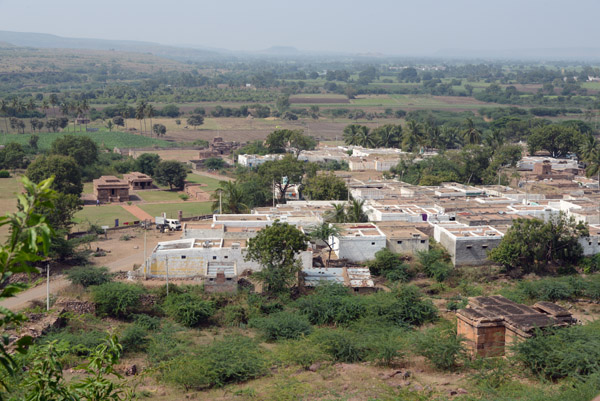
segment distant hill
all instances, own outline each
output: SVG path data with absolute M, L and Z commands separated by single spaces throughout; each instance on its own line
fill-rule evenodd
M 118 40 L 91 39 L 81 38 L 69 38 L 48 34 L 4 31 L 0 31 L 0 42 L 5 42 L 9 44 L 23 47 L 46 48 L 80 49 L 101 50 L 114 50 L 127 52 L 150 53 L 157 56 L 169 58 L 181 61 L 207 61 L 220 59 L 225 56 L 215 51 L 195 49 L 163 45 L 151 42 Z
M 571 48 L 541 48 L 519 49 L 491 50 L 446 49 L 442 49 L 432 55 L 435 57 L 446 58 L 485 59 L 500 59 L 523 60 L 600 60 L 600 48 L 583 48 L 573 47 Z

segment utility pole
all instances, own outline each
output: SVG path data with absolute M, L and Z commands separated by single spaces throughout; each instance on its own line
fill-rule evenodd
M 272 189 L 273 197 L 273 209 L 275 206 L 275 182 L 273 179 L 272 183 L 273 191 Z
M 51 310 L 50 309 L 50 267 L 50 263 L 47 263 L 47 286 L 47 294 L 46 300 L 47 306 L 47 311 Z
M 146 219 L 144 219 L 144 223 L 143 227 L 144 231 L 144 279 L 147 280 L 147 272 L 148 268 L 147 257 L 147 227 L 148 223 Z
M 222 214 L 222 190 L 219 190 L 219 214 Z
M 169 273 L 168 260 L 168 256 L 165 257 L 166 267 L 166 294 L 168 298 L 169 292 Z

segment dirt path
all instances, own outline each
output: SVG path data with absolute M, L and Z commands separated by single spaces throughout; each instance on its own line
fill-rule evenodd
M 106 240 L 102 239 L 91 244 L 93 250 L 97 247 L 111 251 L 105 257 L 99 258 L 93 258 L 93 264 L 100 266 L 106 266 L 111 272 L 132 270 L 135 264 L 141 265 L 144 261 L 143 235 L 133 229 L 127 233 L 135 234 L 134 238 L 128 241 L 123 241 L 118 238 L 124 233 L 123 231 L 114 233 L 112 237 Z M 45 299 L 46 295 L 46 287 L 44 283 L 20 293 L 16 297 L 10 298 L 0 302 L 0 305 L 9 309 L 15 311 L 28 307 L 30 302 L 37 299 Z M 176 239 L 177 233 L 171 233 L 161 234 L 151 230 L 147 232 L 147 255 L 149 255 L 159 241 L 163 241 Z M 50 286 L 50 293 L 58 296 L 62 290 L 70 284 L 63 274 L 55 277 L 51 277 Z
M 200 170 L 193 170 L 193 173 L 199 175 L 204 176 L 222 181 L 234 181 L 235 179 L 230 177 L 218 174 L 215 174 Z
M 153 221 L 154 219 L 152 216 L 137 206 L 135 205 L 121 204 L 121 207 L 136 217 L 141 220 L 148 220 Z

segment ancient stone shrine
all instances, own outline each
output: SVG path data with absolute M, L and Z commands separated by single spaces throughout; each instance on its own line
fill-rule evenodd
M 531 337 L 540 329 L 551 327 L 567 326 L 576 322 L 569 311 L 553 303 L 547 302 L 539 302 L 531 306 L 516 303 L 502 296 L 485 296 L 469 298 L 467 308 L 457 311 L 457 334 L 465 338 L 465 344 L 473 356 L 489 357 L 494 356 L 501 356 L 505 354 L 505 348 L 519 340 Z

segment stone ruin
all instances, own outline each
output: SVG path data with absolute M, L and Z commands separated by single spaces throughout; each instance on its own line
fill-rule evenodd
M 473 356 L 488 357 L 505 355 L 505 348 L 520 340 L 534 336 L 538 331 L 551 327 L 567 326 L 576 323 L 570 312 L 554 303 L 546 302 L 539 302 L 530 307 L 526 305 L 516 303 L 502 296 L 485 296 L 469 298 L 468 306 L 464 309 L 457 311 L 457 335 L 462 336 L 468 349 Z

